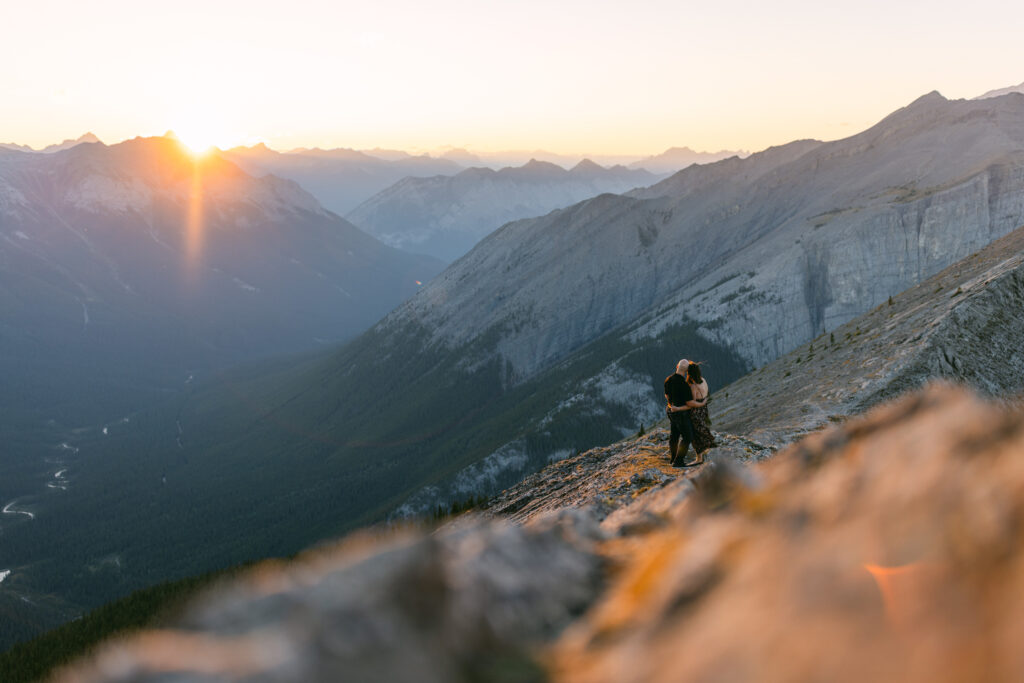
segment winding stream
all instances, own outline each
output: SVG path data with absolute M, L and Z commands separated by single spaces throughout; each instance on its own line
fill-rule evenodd
M 2 510 L 2 514 L 18 514 L 27 515 L 31 519 L 35 519 L 35 514 L 29 511 L 13 509 L 13 505 L 17 502 L 16 500 L 8 503 Z

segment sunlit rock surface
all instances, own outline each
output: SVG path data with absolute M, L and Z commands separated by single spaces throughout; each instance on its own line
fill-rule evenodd
M 676 524 L 642 536 L 619 540 L 619 572 L 597 605 L 559 640 L 551 660 L 553 679 L 567 681 L 1008 681 L 1024 679 L 1024 663 L 1019 648 L 1024 632 L 1018 609 L 1024 596 L 1024 414 L 975 399 L 949 386 L 940 385 L 808 438 L 758 468 L 749 482 L 725 476 L 706 500 L 693 495 L 681 504 Z

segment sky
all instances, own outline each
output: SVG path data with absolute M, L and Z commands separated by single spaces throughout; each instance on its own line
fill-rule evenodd
M 688 0 L 374 0 L 290 0 L 165 0 L 37 0 L 6 3 L 0 58 L 0 141 L 40 147 L 91 131 L 108 143 L 173 130 L 183 137 L 224 147 L 262 142 L 281 150 L 303 147 L 393 148 L 420 152 L 458 146 L 480 151 L 540 149 L 561 153 L 648 155 L 679 145 L 701 151 L 756 150 L 800 138 L 837 139 L 856 133 L 933 89 L 954 99 L 1024 82 L 1023 3 L 998 1 L 803 0 L 695 2 Z

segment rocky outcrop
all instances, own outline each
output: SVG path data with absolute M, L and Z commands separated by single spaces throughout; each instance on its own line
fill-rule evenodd
M 411 531 L 381 539 L 363 536 L 288 565 L 270 565 L 202 600 L 180 625 L 107 646 L 96 658 L 64 672 L 60 681 L 417 681 L 746 681 L 902 681 L 1019 680 L 1024 674 L 1017 646 L 1024 634 L 1016 609 L 1024 594 L 1024 468 L 1024 414 L 941 384 L 807 438 L 762 463 L 763 446 L 722 435 L 723 446 L 709 453 L 708 464 L 685 473 L 663 467 L 663 430 L 559 463 L 490 504 L 487 515 L 525 520 L 525 524 L 465 517 L 433 534 Z
M 69 683 L 108 681 L 212 681 L 240 680 L 269 682 L 404 681 L 423 683 L 452 681 L 543 680 L 543 672 L 530 649 L 557 634 L 596 597 L 601 584 L 603 559 L 596 550 L 601 534 L 592 516 L 582 511 L 565 510 L 525 527 L 507 523 L 464 520 L 432 535 L 412 532 L 351 538 L 338 548 L 316 552 L 291 565 L 265 565 L 244 581 L 211 594 L 176 628 L 145 633 L 105 649 L 92 663 L 66 671 L 57 679 Z
M 672 522 L 640 539 L 622 539 L 618 577 L 593 609 L 558 641 L 551 659 L 555 681 L 908 681 L 1019 680 L 1024 673 L 1016 644 L 1024 634 L 1015 606 L 1024 596 L 1024 556 L 1021 552 L 1024 422 L 1019 408 L 1010 412 L 947 387 L 937 387 L 801 441 L 756 471 L 751 483 L 729 478 L 715 489 L 728 494 L 689 498 Z
M 648 434 L 602 448 L 596 448 L 552 464 L 489 500 L 483 507 L 488 514 L 524 524 L 543 515 L 567 508 L 590 507 L 598 519 L 615 527 L 622 526 L 630 516 L 647 514 L 631 504 L 646 492 L 663 487 L 678 493 L 680 498 L 693 488 L 690 480 L 697 471 L 671 467 L 668 457 L 668 432 L 664 429 L 657 429 Z M 718 446 L 712 453 L 718 458 L 727 457 L 737 462 L 757 462 L 773 454 L 772 448 L 748 439 L 728 434 L 717 434 Z M 630 507 L 630 515 L 620 514 L 621 508 Z

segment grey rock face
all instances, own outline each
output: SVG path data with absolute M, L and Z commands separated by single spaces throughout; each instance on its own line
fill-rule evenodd
M 716 393 L 712 409 L 718 428 L 750 434 L 769 443 L 782 444 L 921 385 L 936 377 L 962 383 L 991 396 L 1012 396 L 1024 391 L 1024 317 L 1024 227 L 968 257 L 860 317 L 816 339 Z

